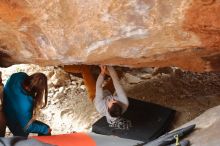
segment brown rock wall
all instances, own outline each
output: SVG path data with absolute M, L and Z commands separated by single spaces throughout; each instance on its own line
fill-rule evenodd
M 169 0 L 165 1 L 157 0 L 133 0 L 129 1 L 123 0 L 95 0 L 91 1 L 87 0 L 61 0 L 53 1 L 25 0 L 21 1 L 13 0 L 1 0 L 0 7 L 0 65 L 5 66 L 18 63 L 31 63 L 43 65 L 84 64 L 109 64 L 134 67 L 163 66 L 177 66 L 194 71 L 203 71 L 218 70 L 219 63 L 219 50 L 218 46 L 219 40 L 219 16 L 220 12 L 218 0 L 213 1 L 207 0 Z

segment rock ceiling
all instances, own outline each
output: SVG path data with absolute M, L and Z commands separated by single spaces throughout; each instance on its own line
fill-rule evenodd
M 220 71 L 220 0 L 168 0 L 164 1 L 158 0 L 69 0 L 54 0 L 50 1 L 46 0 L 0 0 L 0 66 L 9 66 L 13 64 L 26 63 L 30 63 L 42 65 L 95 64 L 109 64 L 113 65 L 135 67 L 168 66 L 177 66 L 188 70 L 201 72 L 206 71 Z

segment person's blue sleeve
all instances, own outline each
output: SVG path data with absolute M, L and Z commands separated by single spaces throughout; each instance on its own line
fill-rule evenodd
M 26 132 L 31 133 L 36 133 L 45 134 L 45 135 L 49 133 L 49 126 L 42 122 L 35 120 L 28 128 L 26 131 Z
M 32 122 L 33 123 L 29 125 L 25 131 L 27 133 L 33 133 L 48 134 L 49 126 L 45 124 L 42 122 L 35 120 Z M 17 118 L 23 128 L 25 128 L 30 120 L 31 120 L 32 116 L 32 112 L 29 110 L 30 111 L 23 109 L 22 111 L 20 108 L 20 112 Z M 21 114 L 21 113 L 25 113 L 26 114 Z

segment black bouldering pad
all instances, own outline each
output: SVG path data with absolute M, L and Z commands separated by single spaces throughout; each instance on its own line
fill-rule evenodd
M 124 138 L 143 141 L 148 142 L 155 139 L 165 133 L 174 116 L 175 112 L 174 110 L 164 107 L 151 103 L 145 102 L 138 100 L 130 98 L 129 99 L 129 107 L 128 109 L 123 115 L 124 118 L 131 120 L 132 124 L 132 126 L 129 130 L 125 130 L 117 129 L 110 127 L 109 126 L 107 122 L 106 117 L 101 118 L 93 124 L 92 129 L 92 131 L 98 134 L 107 135 L 114 135 L 119 137 Z

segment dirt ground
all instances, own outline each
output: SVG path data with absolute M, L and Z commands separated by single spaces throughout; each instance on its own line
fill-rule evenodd
M 206 110 L 220 104 L 220 73 L 194 73 L 183 71 L 177 68 L 168 68 L 156 69 L 148 68 L 138 69 L 116 68 L 116 70 L 124 71 L 124 77 L 120 80 L 128 96 L 134 98 L 158 104 L 175 109 L 177 113 L 173 122 L 172 123 L 172 128 L 177 127 L 196 117 Z M 50 125 L 53 130 L 52 134 L 70 133 L 76 131 L 90 131 L 93 123 L 101 117 L 96 111 L 91 101 L 88 100 L 85 86 L 82 79 L 76 76 L 66 73 L 59 67 L 41 67 L 34 65 L 17 65 L 5 69 L 1 68 L 0 70 L 3 74 L 3 79 L 4 83 L 11 74 L 15 72 L 22 71 L 26 72 L 29 74 L 39 71 L 44 73 L 48 76 L 49 92 L 48 97 L 49 99 L 48 106 L 39 113 L 38 118 L 39 119 Z
M 172 68 L 172 70 L 164 68 L 166 69 L 162 70 L 154 75 L 150 74 L 146 78 L 142 78 L 148 73 L 141 72 L 133 73 L 133 76 L 141 78 L 143 80 L 136 84 L 127 84 L 125 80 L 123 85 L 126 89 L 128 96 L 145 101 L 151 102 L 171 108 L 177 111 L 174 120 L 172 124 L 172 128 L 175 128 L 193 119 L 198 116 L 205 111 L 210 108 L 216 106 L 220 104 L 220 73 L 199 73 L 185 72 L 179 69 Z

